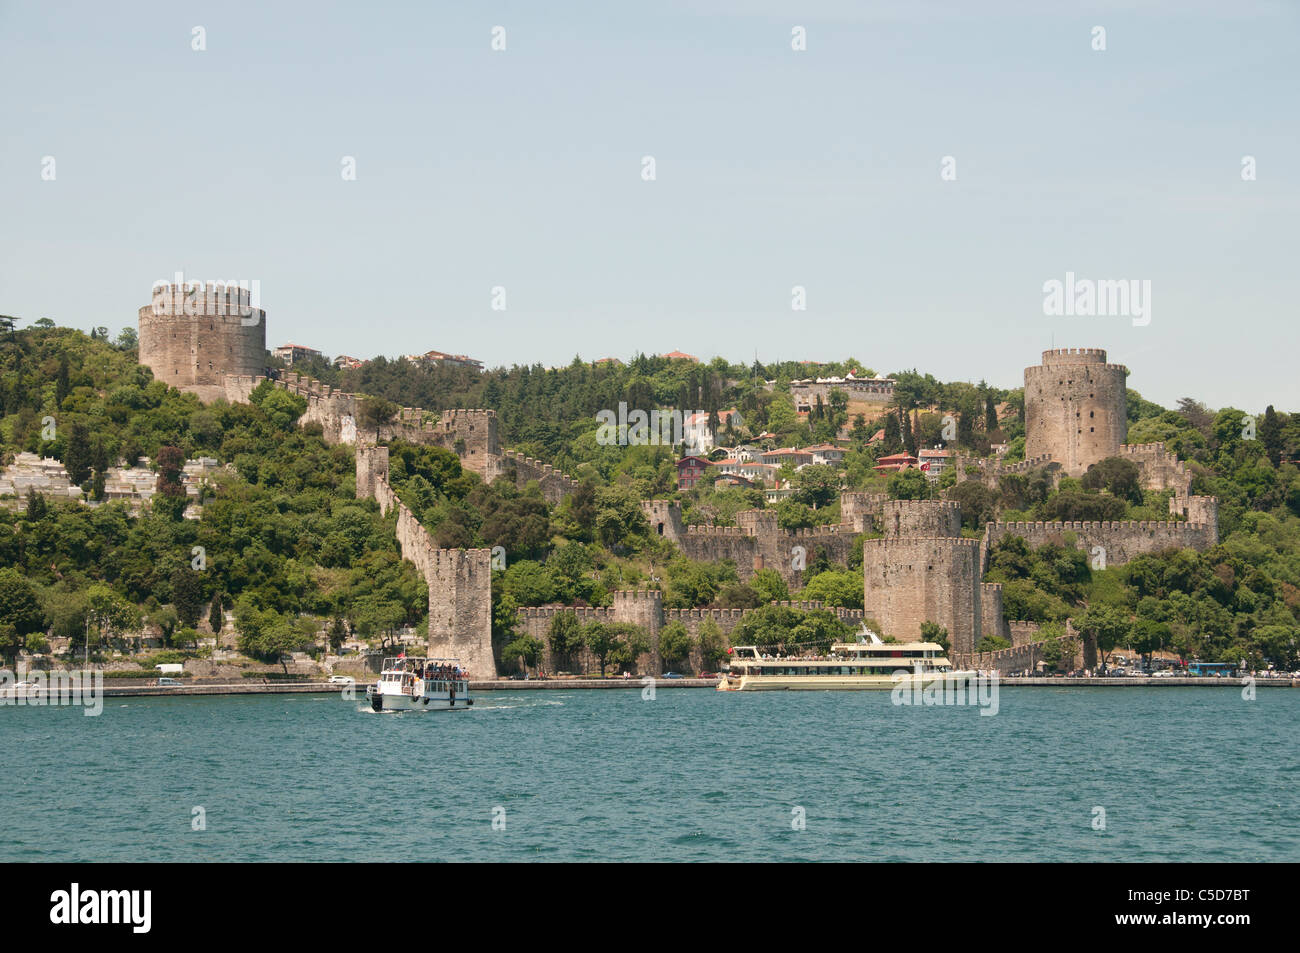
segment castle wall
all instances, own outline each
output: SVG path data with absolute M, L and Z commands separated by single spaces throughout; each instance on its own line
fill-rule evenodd
M 1038 662 L 1043 660 L 1043 642 L 1038 641 L 991 652 L 975 653 L 960 653 L 950 656 L 957 669 L 984 671 L 996 671 L 1001 674 L 1028 672 L 1037 673 Z M 1076 635 L 1067 635 L 1060 638 L 1066 653 L 1063 663 L 1067 671 L 1085 668 L 1082 639 Z
M 659 500 L 648 500 L 640 504 L 653 533 L 674 542 L 679 542 L 685 534 L 685 528 L 682 522 L 680 504 L 673 501 Z
M 1185 496 L 1189 493 L 1192 477 L 1185 465 L 1173 452 L 1167 450 L 1163 443 L 1122 445 L 1117 455 L 1138 465 L 1141 471 L 1141 481 L 1144 489 L 1160 491 L 1173 489 L 1177 495 Z
M 550 505 L 557 505 L 577 489 L 578 483 L 552 466 L 513 451 L 507 451 L 499 457 L 500 462 L 497 466 L 498 472 L 504 475 L 513 474 L 514 481 L 518 487 L 522 488 L 532 481 L 537 482 L 543 496 Z
M 388 481 L 388 448 L 361 445 L 356 456 L 356 492 L 358 498 L 374 497 L 384 513 L 397 509 L 396 538 L 404 558 L 414 564 L 428 585 L 428 653 L 433 656 L 458 658 L 473 678 L 483 679 L 497 676 L 491 636 L 491 584 L 490 549 L 440 549 L 410 509 L 398 500 Z
M 1167 549 L 1190 548 L 1203 551 L 1217 544 L 1217 527 L 1204 523 L 1149 521 L 1102 521 L 1098 522 L 1069 521 L 1065 522 L 1032 522 L 990 523 L 986 525 L 985 542 L 986 550 L 990 550 L 1003 537 L 1012 535 L 1024 538 L 1033 549 L 1049 543 L 1064 544 L 1064 533 L 1073 533 L 1076 538 L 1076 548 L 1081 548 L 1093 559 L 1095 547 L 1103 547 L 1107 566 L 1123 565 L 1139 554 L 1160 552 Z
M 1049 456 L 1061 463 L 1067 475 L 1080 476 L 1090 465 L 1117 454 L 1127 434 L 1126 399 L 1127 368 L 1106 363 L 1106 351 L 1099 349 L 1057 349 L 1043 352 L 1041 365 L 1025 368 L 1024 396 L 1026 419 L 1026 458 Z
M 960 537 L 961 519 L 959 504 L 951 501 L 913 500 L 884 501 L 881 519 L 883 532 L 886 537 L 913 536 L 944 537 Z
M 834 565 L 847 565 L 858 533 L 848 524 L 838 524 L 791 531 L 780 530 L 776 525 L 774 511 L 746 511 L 736 515 L 737 527 L 688 526 L 684 535 L 677 540 L 687 558 L 703 561 L 733 560 L 741 581 L 751 579 L 757 570 L 767 568 L 776 570 L 791 587 L 798 588 L 804 584 L 805 570 L 822 553 Z

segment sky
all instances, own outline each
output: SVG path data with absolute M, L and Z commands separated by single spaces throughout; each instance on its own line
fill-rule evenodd
M 1300 409 L 1297 236 L 1300 207 L 1300 4 L 1267 0 L 1060 3 L 861 0 L 423 4 L 171 3 L 0 3 L 0 313 L 87 329 L 133 327 L 154 282 L 174 276 L 258 281 L 272 347 L 289 341 L 360 358 L 437 350 L 467 354 L 493 366 L 681 351 L 738 362 L 856 358 L 881 374 L 914 367 L 942 378 L 1017 387 L 1049 347 L 1101 347 L 1131 370 L 1129 386 L 1168 407 L 1189 394 L 1214 407 Z M 1046 282 L 1134 280 L 1151 291 L 1145 314 L 1046 314 Z

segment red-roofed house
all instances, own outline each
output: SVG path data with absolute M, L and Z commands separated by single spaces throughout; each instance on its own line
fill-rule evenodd
M 682 490 L 691 489 L 708 474 L 713 465 L 705 458 L 697 456 L 687 456 L 677 461 L 676 465 L 678 472 L 678 487 Z
M 920 467 L 931 481 L 936 481 L 952 465 L 952 455 L 950 451 L 939 449 L 920 449 L 917 456 Z
M 900 453 L 886 456 L 879 459 L 874 469 L 880 472 L 894 472 L 915 467 L 918 463 L 917 458 L 905 453 Z

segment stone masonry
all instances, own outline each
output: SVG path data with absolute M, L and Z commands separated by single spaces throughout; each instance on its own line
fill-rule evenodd
M 252 307 L 249 292 L 234 286 L 211 282 L 189 286 L 156 284 L 151 303 L 138 311 L 139 363 L 152 369 L 155 379 L 209 401 L 224 397 L 226 375 L 262 375 L 265 370 L 265 312 Z

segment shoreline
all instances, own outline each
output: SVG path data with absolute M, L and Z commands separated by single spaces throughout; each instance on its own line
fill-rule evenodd
M 350 688 L 362 699 L 369 682 L 358 682 L 353 685 L 331 685 L 318 681 L 299 682 L 235 683 L 203 683 L 177 686 L 103 685 L 103 697 L 164 697 L 218 695 L 306 694 L 342 694 Z M 1143 688 L 1147 687 L 1240 689 L 1244 687 L 1240 679 L 1205 677 L 1152 678 L 1148 676 L 1104 678 L 1036 677 L 999 678 L 998 686 L 1008 688 L 1030 687 L 1053 688 Z M 640 677 L 627 679 L 557 679 L 518 681 L 495 679 L 469 682 L 471 692 L 555 690 L 624 690 L 645 688 Z M 656 690 L 663 688 L 714 689 L 718 679 L 682 678 L 678 679 L 656 679 L 653 684 Z M 1255 688 L 1300 688 L 1300 679 L 1280 678 L 1276 679 L 1256 679 Z M 43 690 L 39 695 L 0 698 L 0 707 L 24 703 L 31 699 L 46 699 L 51 695 Z

